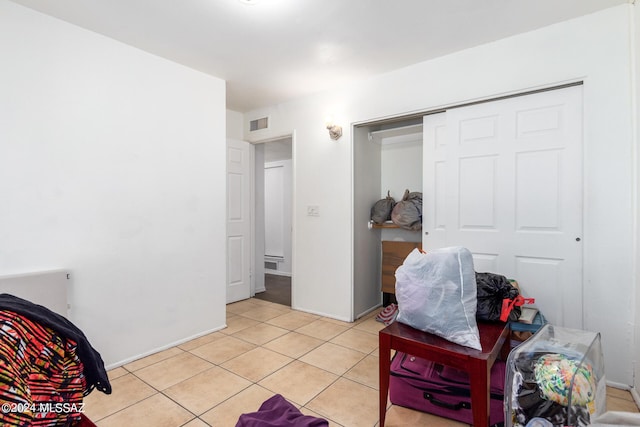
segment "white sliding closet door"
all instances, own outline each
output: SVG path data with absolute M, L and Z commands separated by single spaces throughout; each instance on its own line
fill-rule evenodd
M 423 245 L 425 249 L 457 245 L 467 247 L 473 253 L 476 272 L 493 272 L 518 280 L 524 295 L 536 298 L 536 304 L 551 323 L 576 328 L 582 328 L 582 199 L 583 189 L 582 166 L 582 86 L 565 88 L 453 109 L 424 118 L 424 176 Z

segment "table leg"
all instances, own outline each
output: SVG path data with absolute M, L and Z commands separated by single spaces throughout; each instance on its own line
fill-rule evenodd
M 470 372 L 471 404 L 473 419 L 473 423 L 474 427 L 489 426 L 490 400 L 490 370 L 486 360 L 476 359 L 470 359 Z
M 390 335 L 380 333 L 379 336 L 379 419 L 380 421 L 379 426 L 384 427 L 386 412 L 387 400 L 389 384 L 390 364 L 390 351 L 391 339 Z
M 507 359 L 511 349 L 511 332 L 510 328 L 507 328 L 506 336 L 502 347 L 500 356 L 503 361 L 507 361 Z

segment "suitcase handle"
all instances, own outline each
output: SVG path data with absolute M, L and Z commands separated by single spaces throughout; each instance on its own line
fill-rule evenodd
M 430 393 L 425 391 L 423 394 L 424 399 L 428 400 L 432 404 L 452 410 L 471 409 L 471 406 L 469 402 L 465 402 L 461 401 L 456 404 L 448 403 L 437 399 Z

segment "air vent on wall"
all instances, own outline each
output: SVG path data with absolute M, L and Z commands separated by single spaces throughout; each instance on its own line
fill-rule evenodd
M 267 117 L 257 119 L 253 120 L 250 121 L 250 132 L 259 131 L 257 130 L 267 129 L 269 124 L 269 118 Z
M 265 269 L 273 270 L 277 270 L 278 265 L 276 262 L 272 262 L 266 261 L 265 264 Z

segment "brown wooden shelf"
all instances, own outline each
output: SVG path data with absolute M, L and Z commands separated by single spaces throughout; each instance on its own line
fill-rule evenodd
M 373 229 L 405 229 L 401 227 L 390 221 L 388 221 L 382 224 L 377 224 L 370 220 L 368 223 L 368 227 L 370 230 Z M 416 231 L 422 231 L 420 230 L 413 230 Z
M 394 223 L 390 222 L 387 222 L 382 224 L 374 223 L 371 220 L 369 223 L 369 228 L 376 229 L 395 229 L 400 228 L 399 226 Z

